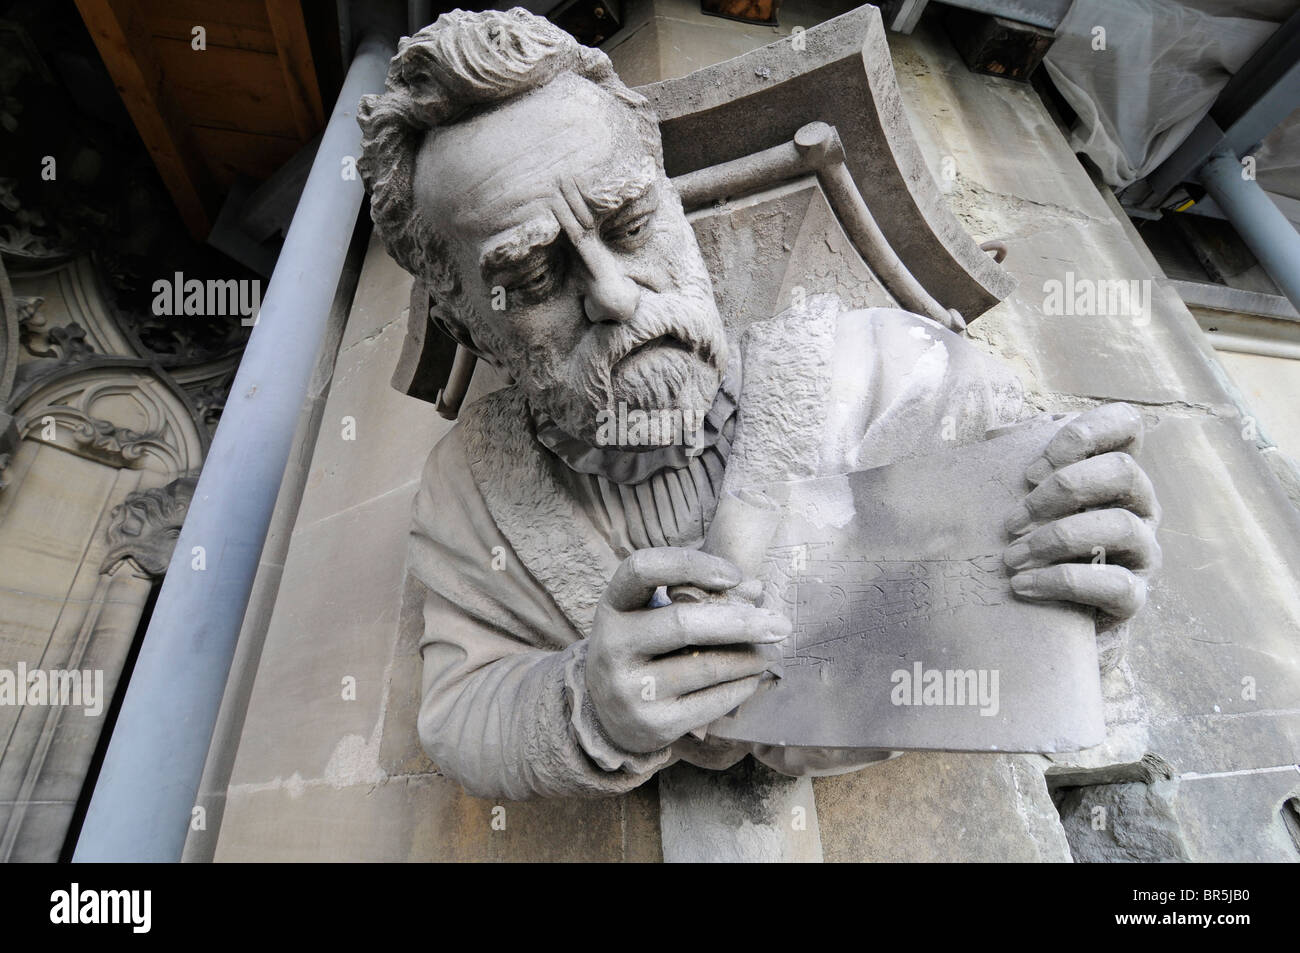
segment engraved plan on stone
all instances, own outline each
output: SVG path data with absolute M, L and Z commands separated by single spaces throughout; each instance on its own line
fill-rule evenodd
M 1029 603 L 1013 595 L 1001 553 L 1005 543 L 999 518 L 1021 495 L 1024 469 L 1060 425 L 1041 418 L 974 445 L 843 476 L 775 484 L 746 490 L 746 507 L 719 515 L 749 524 L 749 539 L 767 538 L 762 552 L 763 606 L 780 610 L 794 625 L 768 687 L 709 728 L 712 735 L 762 744 L 816 747 L 1030 751 L 1074 750 L 1099 742 L 1104 734 L 1093 620 L 1090 611 L 1062 603 Z
M 836 557 L 832 540 L 798 546 L 784 546 L 769 551 L 770 578 L 785 578 L 778 601 L 767 605 L 781 608 L 794 624 L 793 636 L 784 643 L 783 666 L 832 664 L 838 655 L 855 650 L 849 641 L 878 639 L 888 632 L 926 626 L 935 618 L 967 607 L 1003 605 L 1012 598 L 1000 553 L 955 560 L 890 560 Z

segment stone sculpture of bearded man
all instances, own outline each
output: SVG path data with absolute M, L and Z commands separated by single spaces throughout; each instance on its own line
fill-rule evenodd
M 694 733 L 752 695 L 771 659 L 765 648 L 791 633 L 785 617 L 741 599 L 665 604 L 664 587 L 693 586 L 710 593 L 746 590 L 738 568 L 700 550 L 728 463 L 742 452 L 767 455 L 799 476 L 874 467 L 953 445 L 940 421 L 959 420 L 956 442 L 972 442 L 1019 415 L 1018 384 L 1008 372 L 964 339 L 925 318 L 895 308 L 843 311 L 824 299 L 799 314 L 763 315 L 742 342 L 728 340 L 696 239 L 665 169 L 656 118 L 644 98 L 621 84 L 607 58 L 542 19 L 518 10 L 450 13 L 401 43 L 384 93 L 362 101 L 363 171 L 376 228 L 396 260 L 430 288 L 432 319 L 453 339 L 505 373 L 513 384 L 473 403 L 429 457 L 415 505 L 409 567 L 423 594 L 421 742 L 440 768 L 475 795 L 511 798 L 612 794 L 630 790 L 678 759 L 721 769 L 750 754 L 788 775 L 845 771 L 890 756 L 888 751 L 778 748 L 697 739 Z M 1037 485 L 1006 528 L 1021 537 L 1007 550 L 1013 588 L 1021 598 L 1070 601 L 1098 608 L 1103 627 L 1133 615 L 1146 597 L 1142 575 L 1159 557 L 1151 528 L 1158 513 L 1149 481 L 1127 452 L 1140 437 L 1141 420 L 1131 408 L 1114 404 L 1082 415 L 1060 432 L 1029 476 Z M 648 447 L 601 426 L 620 410 L 673 413 L 688 425 L 689 439 Z M 1106 565 L 1090 564 L 1095 544 L 1117 555 Z M 750 446 L 735 444 L 740 418 Z

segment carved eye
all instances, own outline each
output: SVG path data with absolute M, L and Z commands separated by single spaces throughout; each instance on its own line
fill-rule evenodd
M 606 232 L 605 237 L 609 243 L 631 249 L 641 246 L 649 237 L 651 233 L 650 224 L 654 212 L 645 212 L 630 219 L 617 223 Z
M 553 294 L 563 280 L 563 263 L 557 255 L 550 255 L 548 260 L 525 272 L 508 287 L 512 297 L 527 303 L 536 303 Z
M 535 289 L 544 287 L 548 279 L 548 269 L 544 266 L 535 270 L 521 280 L 518 286 L 522 289 Z

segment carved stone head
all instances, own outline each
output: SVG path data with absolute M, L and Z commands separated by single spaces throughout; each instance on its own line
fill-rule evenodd
M 451 12 L 402 42 L 391 64 L 385 93 L 363 98 L 359 118 L 364 134 L 360 170 L 372 193 L 372 218 L 390 252 L 402 266 L 426 282 L 434 302 L 432 316 L 451 337 L 510 375 L 535 408 L 573 436 L 593 444 L 600 410 L 676 410 L 703 416 L 717 392 L 726 359 L 726 337 L 695 237 L 664 168 L 657 121 L 646 100 L 619 81 L 604 53 L 582 46 L 552 23 L 518 8 L 507 12 Z
M 107 533 L 110 549 L 101 566 L 101 572 L 107 572 L 123 559 L 132 558 L 151 576 L 160 576 L 165 573 L 194 493 L 197 478 L 186 476 L 175 480 L 165 486 L 133 492 L 120 504 L 113 509 Z

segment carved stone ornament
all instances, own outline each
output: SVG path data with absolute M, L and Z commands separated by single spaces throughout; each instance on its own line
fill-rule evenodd
M 128 463 L 141 459 L 148 443 L 156 438 L 125 428 L 116 426 L 110 421 L 90 418 L 80 422 L 76 429 L 76 438 L 79 443 L 111 457 L 116 456 Z
M 206 449 L 205 436 L 196 430 L 190 406 L 177 385 L 160 376 L 144 362 L 125 359 L 99 358 L 83 364 L 64 368 L 33 383 L 21 393 L 21 403 L 15 415 L 18 431 L 22 437 L 38 440 L 116 467 L 156 470 L 171 479 L 198 469 Z
M 633 789 L 676 761 L 721 771 L 750 756 L 782 775 L 803 776 L 857 770 L 904 748 L 1052 751 L 1096 743 L 1103 733 L 1096 635 L 1138 612 L 1158 556 L 1154 491 L 1135 460 L 1142 417 L 1126 405 L 1102 406 L 1072 420 L 1035 415 L 1013 373 L 960 333 L 1014 285 L 947 210 L 906 123 L 878 10 L 864 7 L 731 61 L 637 91 L 625 87 L 604 55 L 524 10 L 449 13 L 400 43 L 383 93 L 361 100 L 362 170 L 378 235 L 419 284 L 395 386 L 438 403 L 458 423 L 431 452 L 415 502 L 407 571 L 420 597 L 404 615 L 425 660 L 418 735 L 431 759 L 473 795 L 507 798 L 610 795 Z M 500 368 L 511 384 L 461 407 L 476 361 Z M 1081 539 L 1116 556 L 1099 565 Z
M 43 310 L 45 299 L 39 296 L 18 296 L 16 300 L 23 349 L 37 360 L 26 361 L 18 365 L 15 377 L 15 387 L 24 387 L 63 368 L 83 362 L 94 354 L 94 349 L 88 341 L 86 330 L 74 322 L 59 326 L 52 326 Z
M 197 481 L 197 477 L 187 476 L 173 481 L 165 486 L 134 492 L 113 509 L 107 533 L 110 549 L 101 566 L 101 572 L 108 573 L 122 559 L 131 558 L 148 574 L 158 578 L 165 573 L 191 501 Z
M 9 256 L 31 260 L 53 260 L 67 256 L 66 236 L 56 223 L 49 222 L 40 210 L 24 208 L 17 194 L 18 183 L 16 179 L 0 177 L 0 207 L 4 212 L 5 221 L 0 223 L 0 251 Z

